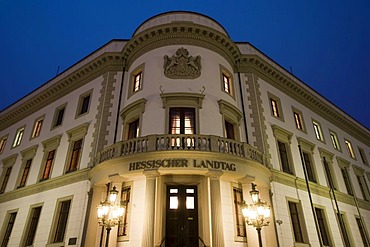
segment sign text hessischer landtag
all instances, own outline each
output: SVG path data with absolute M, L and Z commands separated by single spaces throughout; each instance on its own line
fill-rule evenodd
M 129 164 L 129 171 L 141 170 L 153 168 L 161 168 L 159 167 L 168 168 L 197 168 L 216 169 L 228 171 L 236 171 L 236 166 L 234 163 L 230 163 L 222 161 L 209 160 L 191 159 L 177 158 L 179 159 L 165 159 L 149 160 L 133 162 Z

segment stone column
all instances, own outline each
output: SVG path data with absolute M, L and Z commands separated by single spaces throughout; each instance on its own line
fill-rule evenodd
M 223 172 L 219 170 L 213 170 L 209 169 L 208 173 L 206 175 L 208 176 L 210 183 L 210 190 L 211 220 L 211 234 L 212 246 L 223 247 L 224 245 L 223 223 L 222 218 L 221 198 L 220 177 L 223 173 Z
M 156 186 L 156 181 L 159 174 L 158 169 L 145 169 L 143 173 L 146 177 L 145 203 L 144 220 L 142 238 L 142 247 L 154 247 L 154 230 L 155 208 Z

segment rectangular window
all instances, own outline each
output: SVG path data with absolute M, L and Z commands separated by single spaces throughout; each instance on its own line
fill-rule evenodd
M 366 229 L 365 230 L 364 225 L 362 221 L 359 217 L 356 217 L 356 220 L 357 224 L 361 237 L 362 241 L 364 246 L 369 246 L 367 238 Z
M 360 155 L 362 163 L 366 165 L 369 165 L 368 162 L 365 152 L 362 148 L 358 147 L 358 148 Z
M 314 121 L 313 122 L 313 126 L 315 134 L 317 140 L 323 141 L 323 139 L 324 141 L 323 136 L 320 124 L 318 122 Z
M 23 127 L 19 129 L 18 129 L 13 143 L 13 147 L 19 146 L 23 137 L 25 128 Z
M 345 222 L 345 218 L 344 214 L 340 213 L 337 213 L 337 217 L 338 217 L 339 224 L 343 239 L 345 245 L 343 246 L 351 246 L 351 242 L 348 234 L 347 227 Z
M 34 138 L 39 136 L 41 132 L 41 128 L 43 123 L 43 118 L 36 120 L 36 122 L 35 122 L 31 138 Z
M 89 95 L 85 95 L 80 98 L 79 108 L 78 115 L 81 115 L 87 113 L 89 109 L 90 100 L 91 96 L 91 94 L 87 94 Z
M 8 244 L 10 237 L 15 221 L 17 213 L 18 212 L 12 212 L 14 213 L 10 213 L 8 217 L 9 217 L 8 220 L 4 234 L 3 240 L 1 246 L 2 247 L 6 247 Z
M 362 176 L 356 175 L 359 186 L 364 200 L 367 201 L 369 201 L 369 190 L 364 176 Z
M 226 120 L 225 121 L 225 134 L 226 138 L 235 140 L 235 138 L 234 125 L 230 122 Z
M 280 117 L 279 111 L 278 104 L 276 100 L 270 98 L 270 102 L 271 106 L 272 115 L 278 118 Z
M 328 225 L 326 219 L 325 220 L 324 210 L 319 208 L 315 208 L 315 211 L 319 228 L 322 241 L 323 245 L 326 246 L 330 246 L 331 244 Z
M 55 156 L 55 151 L 57 150 L 51 150 L 50 152 L 49 150 L 45 163 L 45 167 L 44 167 L 42 175 L 40 181 L 49 179 L 51 171 L 51 170 Z
M 236 232 L 238 237 L 246 237 L 246 228 L 245 221 L 244 217 L 242 213 L 241 206 L 244 200 L 243 201 L 243 196 L 242 189 L 234 187 L 233 188 L 234 208 L 236 222 Z
M 136 120 L 128 124 L 128 132 L 127 139 L 130 139 L 137 138 L 139 134 L 139 119 L 136 119 Z
M 7 137 L 3 137 L 0 141 L 0 154 L 4 152 L 2 151 L 4 151 L 7 140 Z
M 324 157 L 323 162 L 325 173 L 329 187 L 330 188 L 333 190 L 336 190 L 336 188 L 333 178 L 332 171 L 331 167 Z
M 293 173 L 291 169 L 288 157 L 288 151 L 286 145 L 288 145 L 280 141 L 278 141 L 278 146 L 280 157 L 281 164 L 282 168 L 283 171 L 290 174 L 294 174 Z
M 347 191 L 348 194 L 352 196 L 353 196 L 353 195 L 352 184 L 351 186 L 349 175 L 347 170 L 345 169 L 347 168 L 341 168 L 341 171 L 342 175 Z
M 355 154 L 353 149 L 352 146 L 351 142 L 347 140 L 345 140 L 345 144 L 347 148 L 347 150 L 351 158 L 355 158 Z
M 292 202 L 288 202 L 290 214 L 291 222 L 293 230 L 295 242 L 304 243 L 305 243 L 303 231 L 303 227 L 302 223 L 305 221 L 302 219 L 302 215 L 300 212 L 299 204 L 297 203 Z
M 170 122 L 169 127 L 170 125 L 169 133 L 172 134 L 195 134 L 195 109 L 193 108 L 170 108 Z
M 304 130 L 303 125 L 303 121 L 301 113 L 299 113 L 295 111 L 292 113 L 294 114 L 294 118 L 296 126 L 296 128 L 300 130 Z
M 312 182 L 316 182 L 316 178 L 315 177 L 313 163 L 312 165 L 310 154 L 307 153 L 303 151 L 302 154 L 303 154 L 303 158 L 305 165 L 308 179 Z
M 25 246 L 32 246 L 34 241 L 35 235 L 36 237 L 36 232 L 38 224 L 40 217 L 42 207 L 40 206 L 38 207 L 32 208 L 31 217 L 27 227 L 27 231 L 25 241 Z
M 79 163 L 80 155 L 82 147 L 82 139 L 78 140 L 73 143 L 73 149 L 71 155 L 70 161 L 66 172 L 68 173 L 69 172 L 76 171 Z
M 225 74 L 223 73 L 222 72 L 223 84 L 223 89 L 226 93 L 231 94 L 231 78 Z
M 330 132 L 330 136 L 332 144 L 334 148 L 334 149 L 339 150 L 340 150 L 339 142 L 337 137 L 336 133 L 335 133 L 331 131 Z
M 64 241 L 65 232 L 67 227 L 67 222 L 69 214 L 71 200 L 66 200 L 68 201 L 63 201 L 59 203 L 58 208 L 59 206 L 58 210 L 56 226 L 53 239 L 53 243 L 62 242 Z
M 12 167 L 12 166 L 8 167 L 7 167 L 5 172 L 5 176 L 4 176 L 0 190 L 0 194 L 5 192 L 6 187 L 11 173 Z
M 141 71 L 139 72 L 138 73 L 134 75 L 133 91 L 134 92 L 136 92 L 140 90 L 142 86 L 142 71 Z
M 128 222 L 129 206 L 130 202 L 131 186 L 125 186 L 127 187 L 123 187 L 121 193 L 121 200 L 125 206 L 125 211 L 123 216 L 123 220 L 119 222 L 118 229 L 118 236 L 127 236 L 128 234 Z
M 64 117 L 65 109 L 66 109 L 65 105 L 63 106 L 62 106 L 56 109 L 54 116 L 53 127 L 57 127 L 61 125 L 62 125 L 62 124 Z
M 30 159 L 26 161 L 26 164 L 23 170 L 22 176 L 18 188 L 24 187 L 26 183 L 29 173 L 32 161 L 32 159 Z

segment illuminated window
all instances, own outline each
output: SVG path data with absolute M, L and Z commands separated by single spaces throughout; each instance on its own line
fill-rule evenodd
M 121 203 L 122 201 L 125 207 L 125 211 L 123 216 L 123 220 L 119 222 L 118 229 L 118 236 L 127 236 L 129 232 L 128 229 L 128 227 L 129 219 L 128 219 L 130 211 L 130 200 L 131 190 L 131 186 L 123 186 L 121 192 Z
M 294 107 L 292 107 L 293 111 L 293 115 L 296 127 L 298 129 L 302 131 L 305 131 L 305 126 L 304 124 L 302 112 L 297 109 Z
M 233 197 L 235 218 L 236 230 L 236 236 L 239 237 L 246 237 L 246 228 L 244 216 L 243 216 L 241 208 L 242 203 L 244 202 L 243 197 L 242 189 L 237 187 L 233 187 Z
M 324 140 L 320 124 L 318 122 L 314 121 L 313 122 L 313 126 L 315 134 L 317 140 L 324 141 Z
M 26 162 L 25 166 L 24 166 L 22 174 L 19 185 L 18 184 L 18 188 L 24 187 L 26 184 L 26 183 L 29 173 L 32 162 L 32 159 L 28 159 Z
M 272 116 L 281 120 L 283 120 L 283 113 L 281 103 L 279 98 L 274 95 L 270 93 L 268 93 L 269 100 L 271 113 Z
M 143 89 L 143 82 L 144 68 L 144 64 L 142 64 L 136 68 L 131 72 L 130 77 L 130 81 L 128 97 L 129 97 Z
M 66 173 L 74 171 L 76 171 L 79 163 L 82 146 L 82 139 L 78 140 L 73 143 L 73 146 L 69 163 Z
M 23 127 L 18 129 L 13 143 L 13 147 L 19 146 L 22 140 L 24 134 L 25 128 Z
M 337 150 L 340 150 L 340 147 L 338 139 L 336 133 L 332 131 L 330 131 L 330 136 L 333 147 Z
M 141 89 L 142 81 L 142 73 L 141 71 L 134 76 L 133 92 L 136 92 L 140 90 Z
M 347 140 L 345 140 L 345 144 L 347 148 L 347 150 L 351 158 L 355 159 L 355 155 L 351 142 Z
M 49 179 L 51 172 L 52 166 L 54 161 L 55 155 L 56 150 L 52 150 L 50 151 L 49 151 L 46 159 L 44 167 L 40 181 L 41 180 L 45 180 Z
M 224 86 L 223 88 L 226 93 L 231 94 L 231 78 L 224 74 L 224 73 L 222 74 L 223 80 L 223 86 Z
M 170 108 L 170 122 L 169 127 L 170 125 L 169 133 L 172 134 L 195 134 L 195 109 L 193 108 Z
M 278 118 L 279 118 L 279 111 L 278 106 L 276 100 L 272 99 L 270 99 L 270 100 L 272 115 Z
M 228 94 L 233 97 L 234 97 L 234 90 L 233 85 L 232 74 L 224 67 L 220 65 L 220 69 L 221 71 L 220 76 L 221 74 L 221 79 L 222 91 Z
M 0 154 L 4 151 L 7 140 L 7 137 L 4 137 L 0 139 Z
M 12 231 L 15 221 L 17 214 L 17 212 L 14 212 L 7 214 L 6 218 L 7 218 L 5 231 L 3 237 L 2 243 L 1 246 L 4 247 L 2 246 L 6 247 L 8 244 Z
M 33 246 L 35 235 L 36 237 L 36 232 L 40 217 L 42 208 L 40 205 L 39 207 L 35 207 L 31 209 L 31 212 L 29 222 L 26 228 L 27 230 L 26 235 L 25 242 L 24 246 Z
M 40 135 L 43 122 L 44 119 L 42 118 L 38 119 L 35 122 L 33 129 L 31 138 L 34 138 L 39 136 Z
M 61 106 L 56 109 L 54 115 L 53 121 L 52 128 L 58 127 L 58 126 L 62 125 L 63 119 L 64 119 L 64 115 L 66 107 L 66 104 L 65 104 Z

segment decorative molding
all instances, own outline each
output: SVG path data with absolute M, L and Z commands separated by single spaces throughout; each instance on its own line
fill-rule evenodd
M 34 145 L 26 149 L 21 151 L 22 160 L 27 160 L 32 158 L 36 155 L 37 149 L 39 145 L 40 144 L 35 144 L 37 145 Z
M 205 96 L 204 94 L 190 93 L 184 93 L 180 92 L 178 93 L 163 93 L 159 95 L 161 96 L 163 103 L 163 108 L 169 107 L 169 106 L 173 107 L 178 106 L 191 106 L 195 107 L 199 109 L 202 109 L 202 103 Z
M 194 79 L 198 78 L 201 74 L 201 58 L 199 55 L 194 58 L 193 56 L 190 56 L 188 50 L 182 47 L 176 51 L 176 57 L 174 54 L 170 57 L 166 55 L 164 57 L 164 63 L 163 67 L 165 76 L 171 79 Z

